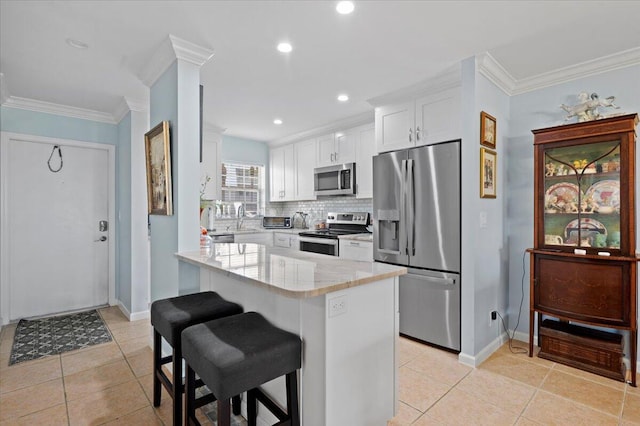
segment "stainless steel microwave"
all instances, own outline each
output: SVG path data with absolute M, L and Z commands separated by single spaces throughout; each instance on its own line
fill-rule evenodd
M 348 163 L 344 164 L 318 168 L 314 168 L 314 192 L 316 196 L 352 195 L 356 194 L 356 168 L 355 163 Z
M 292 222 L 291 217 L 287 216 L 264 216 L 262 222 L 263 228 L 275 229 L 282 228 L 292 228 Z

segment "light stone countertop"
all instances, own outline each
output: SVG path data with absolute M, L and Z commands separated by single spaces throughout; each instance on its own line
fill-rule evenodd
M 369 233 L 363 233 L 361 234 L 340 235 L 338 238 L 341 240 L 350 240 L 363 241 L 367 241 L 372 242 L 373 240 L 373 234 Z
M 261 228 L 246 228 L 239 230 L 232 229 L 226 230 L 221 227 L 216 229 L 216 231 L 209 231 L 208 235 L 212 236 L 219 235 L 225 235 L 232 234 L 236 235 L 262 233 L 271 233 L 276 232 L 281 233 L 298 234 L 301 232 L 309 231 L 309 229 L 291 228 L 276 229 L 270 228 L 269 229 L 260 227 Z
M 179 253 L 175 256 L 180 260 L 201 267 L 224 273 L 238 280 L 260 286 L 288 297 L 299 298 L 308 298 L 397 276 L 407 274 L 407 268 L 375 262 L 352 261 L 325 255 L 257 244 L 219 243 L 206 250 Z

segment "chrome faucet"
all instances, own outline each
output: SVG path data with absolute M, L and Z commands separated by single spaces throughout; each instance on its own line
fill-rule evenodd
M 237 213 L 236 230 L 240 230 L 242 226 L 245 215 L 245 208 L 243 203 L 241 203 L 238 208 Z

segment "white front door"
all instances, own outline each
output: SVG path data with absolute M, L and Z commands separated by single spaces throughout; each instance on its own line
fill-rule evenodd
M 7 269 L 3 274 L 9 297 L 9 320 L 81 309 L 107 304 L 109 300 L 109 265 L 110 227 L 114 225 L 109 222 L 109 148 L 75 143 L 68 145 L 27 137 L 20 140 L 11 138 L 4 140 L 3 155 L 8 156 L 4 162 L 3 183 L 5 211 L 4 228 L 6 235 L 3 268 Z

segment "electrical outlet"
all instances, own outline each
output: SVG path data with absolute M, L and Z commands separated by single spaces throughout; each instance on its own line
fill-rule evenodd
M 497 318 L 497 310 L 496 312 L 495 310 L 490 312 L 490 321 L 489 325 L 491 326 L 494 320 L 495 321 Z
M 347 297 L 348 296 L 344 295 L 333 298 L 329 300 L 329 317 L 334 317 L 343 314 L 347 312 Z

